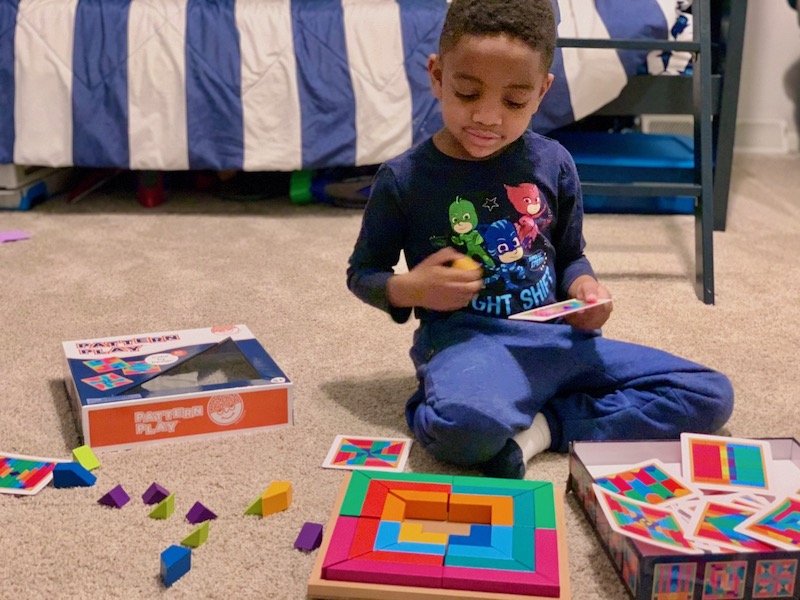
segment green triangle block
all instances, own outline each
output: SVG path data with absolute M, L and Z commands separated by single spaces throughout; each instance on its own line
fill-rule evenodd
M 244 514 L 247 515 L 253 515 L 262 516 L 262 495 L 259 495 L 251 504 L 247 509 Z
M 86 469 L 90 471 L 99 467 L 100 463 L 93 451 L 87 444 L 74 449 L 72 452 L 74 459 Z
M 174 494 L 171 494 L 157 504 L 155 508 L 150 513 L 148 516 L 155 519 L 167 519 L 174 513 Z
M 196 548 L 203 544 L 208 539 L 209 527 L 210 521 L 204 521 L 201 525 L 191 532 L 185 539 L 181 541 L 181 545 Z

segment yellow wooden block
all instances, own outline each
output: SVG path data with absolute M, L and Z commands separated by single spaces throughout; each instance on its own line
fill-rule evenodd
M 465 256 L 455 260 L 450 264 L 454 268 L 465 270 L 472 270 L 480 268 L 482 266 L 469 256 Z
M 100 463 L 93 451 L 88 445 L 84 445 L 77 448 L 73 449 L 72 453 L 74 460 L 81 464 L 85 469 L 90 471 L 99 467 Z
M 419 523 L 403 522 L 401 525 L 398 537 L 398 542 L 408 542 L 446 545 L 450 536 L 446 533 L 426 532 L 423 531 L 423 524 Z
M 454 522 L 466 522 L 497 525 L 514 525 L 513 498 L 508 496 L 493 496 L 473 494 L 451 494 L 448 519 Z
M 448 493 L 444 492 L 425 491 L 415 490 L 392 490 L 391 494 L 394 494 L 401 498 L 406 503 L 405 510 L 405 519 L 419 519 L 445 521 L 448 517 Z
M 265 516 L 288 509 L 292 501 L 292 486 L 291 482 L 285 481 L 276 481 L 271 483 L 268 488 L 262 496 L 262 516 Z
M 381 515 L 381 519 L 390 521 L 401 522 L 405 521 L 406 507 L 406 502 L 399 497 L 389 492 L 386 496 L 383 508 Z

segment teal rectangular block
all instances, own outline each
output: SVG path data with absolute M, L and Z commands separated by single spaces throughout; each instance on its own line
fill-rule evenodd
M 492 569 L 515 571 L 531 572 L 531 569 L 513 559 L 499 559 L 486 557 L 452 556 L 448 554 L 445 557 L 444 566 Z
M 531 527 L 535 527 L 535 498 L 533 490 L 514 495 L 513 499 L 514 521 L 514 526 Z
M 545 529 L 556 529 L 556 519 L 555 512 L 554 491 L 552 485 L 549 487 L 544 487 L 534 490 L 534 513 L 535 527 Z
M 530 527 L 518 527 L 514 526 L 512 535 L 513 537 L 513 543 L 512 556 L 516 561 L 530 568 L 530 570 L 535 571 L 535 541 L 534 528 Z

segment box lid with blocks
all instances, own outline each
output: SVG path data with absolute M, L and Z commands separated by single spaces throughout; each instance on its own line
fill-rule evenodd
M 245 325 L 229 326 L 138 334 L 63 342 L 66 361 L 65 380 L 86 443 L 95 448 L 120 448 L 184 437 L 216 435 L 248 429 L 274 427 L 292 424 L 291 381 Z

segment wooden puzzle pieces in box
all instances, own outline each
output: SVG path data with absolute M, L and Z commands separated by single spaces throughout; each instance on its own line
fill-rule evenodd
M 309 587 L 311 597 L 357 597 L 396 598 L 569 597 L 562 501 L 549 482 L 512 480 L 477 477 L 367 471 L 355 471 L 347 479 L 341 501 L 334 510 Z
M 139 334 L 64 342 L 66 384 L 86 443 L 97 449 L 122 448 L 180 438 L 215 435 L 238 431 L 282 426 L 292 423 L 291 381 L 245 325 L 228 326 Z

